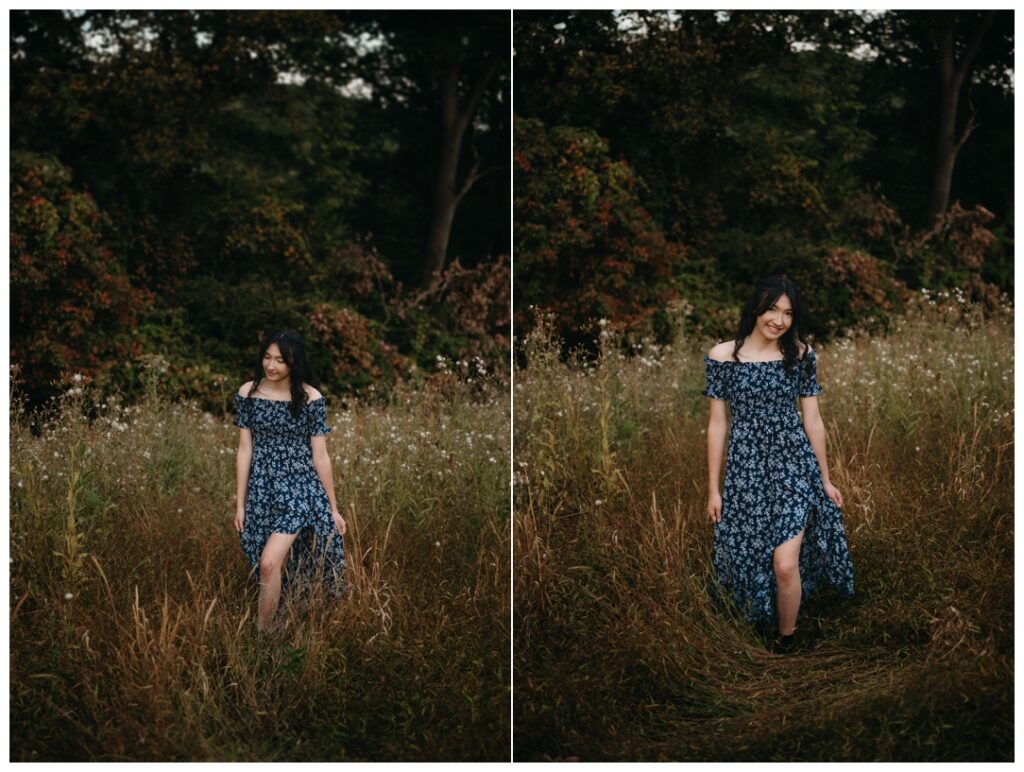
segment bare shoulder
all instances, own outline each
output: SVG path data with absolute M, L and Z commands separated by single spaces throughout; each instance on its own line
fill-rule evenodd
M 712 360 L 721 361 L 727 361 L 731 360 L 731 355 L 735 345 L 735 341 L 726 341 L 716 345 L 709 351 L 708 355 Z
M 253 381 L 250 380 L 245 383 L 239 388 L 237 393 L 245 398 L 249 395 L 249 391 L 253 385 Z
M 322 394 L 316 389 L 308 384 L 303 384 L 305 390 L 309 400 L 312 401 L 322 398 Z

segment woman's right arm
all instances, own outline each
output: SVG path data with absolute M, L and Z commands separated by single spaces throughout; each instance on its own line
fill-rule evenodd
M 244 517 L 244 513 L 253 449 L 252 433 L 250 429 L 240 429 L 236 466 L 237 489 L 236 494 L 236 526 L 240 531 L 239 520 Z
M 709 496 L 708 513 L 713 522 L 719 522 L 721 517 L 721 501 L 720 482 L 724 450 L 728 428 L 726 412 L 726 401 L 719 399 L 710 399 L 710 413 L 707 433 L 708 451 Z

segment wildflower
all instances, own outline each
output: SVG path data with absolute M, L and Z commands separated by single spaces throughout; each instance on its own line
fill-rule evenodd
M 75 373 L 73 376 L 73 381 L 76 383 L 81 383 L 83 379 L 83 376 L 79 373 Z
M 439 547 L 438 548 L 441 546 L 441 542 L 439 541 L 435 541 L 435 547 Z
M 74 597 L 72 592 L 68 592 L 64 594 L 64 599 L 66 600 L 70 600 Z

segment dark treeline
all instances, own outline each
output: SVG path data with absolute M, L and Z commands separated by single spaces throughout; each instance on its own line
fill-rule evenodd
M 135 11 L 11 11 L 11 356 L 32 402 L 38 404 L 75 373 L 131 391 L 139 385 L 139 358 L 160 353 L 170 365 L 165 377 L 171 390 L 219 405 L 252 370 L 257 342 L 274 327 L 294 327 L 306 334 L 321 386 L 341 392 L 378 390 L 433 370 L 437 356 L 484 359 L 490 369 L 507 370 L 509 307 L 509 13 L 501 12 Z
M 1001 291 L 1012 295 L 1013 179 L 1013 11 L 908 12 L 660 12 L 516 12 L 514 21 L 515 319 L 523 330 L 531 325 L 531 305 L 553 312 L 568 343 L 588 342 L 594 319 L 607 318 L 614 326 L 668 340 L 678 328 L 724 336 L 731 333 L 738 303 L 759 275 L 786 273 L 802 287 L 814 334 L 825 338 L 850 326 L 881 328 L 913 289 L 960 289 L 971 299 L 997 304 Z

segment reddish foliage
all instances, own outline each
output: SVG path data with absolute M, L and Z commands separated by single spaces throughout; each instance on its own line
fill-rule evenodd
M 95 379 L 138 352 L 140 346 L 134 336 L 135 323 L 155 299 L 150 291 L 132 285 L 117 257 L 102 244 L 109 236 L 109 222 L 89 195 L 70 189 L 70 172 L 53 159 L 17 154 L 12 158 L 11 214 L 11 358 L 32 380 L 26 390 L 34 400 L 52 393 L 49 383 L 62 381 L 71 370 Z
M 965 210 L 957 200 L 939 219 L 932 233 L 927 234 L 928 238 L 933 236 L 947 240 L 955 255 L 964 267 L 976 271 L 981 269 L 987 251 L 997 238 L 986 226 L 995 219 L 995 215 L 981 205 L 977 205 L 971 210 Z
M 338 307 L 328 303 L 316 304 L 308 316 L 309 328 L 309 341 L 324 353 L 324 358 L 331 370 L 331 380 L 347 384 L 355 388 L 365 387 L 379 380 L 395 381 L 407 370 L 407 363 L 397 352 L 395 347 L 383 340 L 373 322 L 350 308 Z

